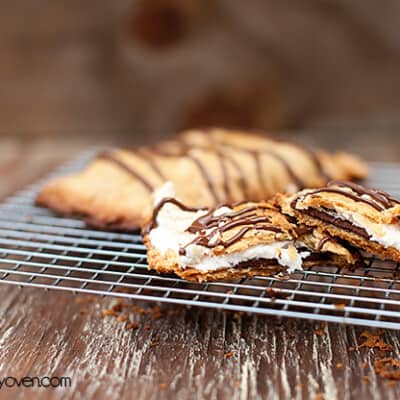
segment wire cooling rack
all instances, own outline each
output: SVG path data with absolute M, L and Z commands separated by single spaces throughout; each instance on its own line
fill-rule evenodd
M 49 178 L 80 169 L 93 156 L 93 152 L 89 152 L 61 167 L 45 179 L 18 192 L 0 205 L 0 283 L 116 296 L 133 299 L 153 301 L 286 317 L 292 317 L 396 329 L 400 329 L 400 269 L 398 264 L 370 259 L 367 268 L 351 271 L 329 266 L 314 267 L 308 271 L 294 273 L 289 279 L 284 280 L 271 277 L 259 277 L 228 282 L 202 284 L 190 283 L 171 275 L 161 275 L 147 270 L 145 249 L 139 234 L 124 234 L 90 229 L 80 220 L 60 217 L 45 209 L 34 206 L 34 199 L 43 182 Z M 400 164 L 373 163 L 368 185 L 380 188 L 400 197 Z

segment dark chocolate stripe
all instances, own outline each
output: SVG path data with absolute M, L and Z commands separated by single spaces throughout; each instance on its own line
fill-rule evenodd
M 196 157 L 189 153 L 185 156 L 194 162 L 198 168 L 205 181 L 210 192 L 214 200 L 215 204 L 218 204 L 220 201 L 217 194 L 216 190 L 209 174 L 208 173 L 206 168 L 200 160 Z
M 261 190 L 262 190 L 263 195 L 266 195 L 267 192 L 265 184 L 263 177 L 261 160 L 260 157 L 260 153 L 257 151 L 249 151 L 249 155 L 250 154 L 253 156 L 256 167 L 257 174 Z
M 256 210 L 258 208 L 255 206 L 250 206 L 240 210 L 219 215 L 220 216 L 214 216 L 215 209 L 210 209 L 208 213 L 202 216 L 195 220 L 192 224 L 187 230 L 188 232 L 195 233 L 200 232 L 198 231 L 209 229 L 213 227 L 218 226 L 218 224 L 226 219 L 233 219 L 235 218 Z
M 133 154 L 148 163 L 148 164 L 151 168 L 158 176 L 162 181 L 166 181 L 168 180 L 163 173 L 159 167 L 152 158 L 150 154 L 145 150 L 139 150 L 137 151 L 132 151 Z
M 343 190 L 332 188 L 321 188 L 305 194 L 304 197 L 307 197 L 315 194 L 322 193 L 332 193 L 339 194 L 343 196 L 351 199 L 357 202 L 361 202 L 366 204 L 372 207 L 378 211 L 382 211 L 386 208 L 380 204 L 373 201 Z
M 221 202 L 220 201 L 213 183 L 211 178 L 207 171 L 206 167 L 203 164 L 198 158 L 190 154 L 190 149 L 183 142 L 181 147 L 177 153 L 170 153 L 161 148 L 153 147 L 152 151 L 156 154 L 167 157 L 186 157 L 193 161 L 199 170 L 214 200 L 215 205 Z
M 316 249 L 318 253 L 320 251 L 321 251 L 323 247 L 327 242 L 331 240 L 332 239 L 328 236 L 320 240 L 318 244 Z
M 355 183 L 346 181 L 331 181 L 328 185 L 329 187 L 333 186 L 337 186 L 341 187 L 348 188 L 355 192 L 360 196 L 367 195 L 387 209 L 393 207 L 393 203 L 400 204 L 399 200 L 395 199 L 385 192 L 375 189 L 367 188 Z
M 210 235 L 201 235 L 196 238 L 191 242 L 186 245 L 179 250 L 180 255 L 185 254 L 184 251 L 187 246 L 194 244 L 210 248 L 214 248 L 218 246 L 222 246 L 226 248 L 232 245 L 240 240 L 248 231 L 253 230 L 263 230 L 272 231 L 277 233 L 282 232 L 280 228 L 271 224 L 257 224 L 249 226 L 245 226 L 229 239 L 224 241 L 220 237 L 215 241 L 211 239 Z M 245 223 L 235 225 L 235 226 L 246 225 Z
M 288 162 L 281 156 L 275 153 L 269 152 L 267 153 L 274 157 L 281 162 L 281 163 L 285 168 L 292 181 L 295 183 L 298 189 L 299 190 L 303 189 L 305 186 L 304 182 L 296 175 Z
M 292 145 L 301 150 L 310 158 L 318 172 L 318 174 L 322 176 L 326 181 L 327 182 L 333 178 L 325 171 L 325 170 L 321 161 L 314 150 L 308 148 L 304 146 L 302 146 L 296 143 L 297 144 L 292 144 Z
M 234 158 L 224 154 L 225 159 L 229 161 L 236 171 L 238 175 L 239 181 L 239 186 L 242 192 L 243 198 L 247 200 L 250 197 L 246 178 L 242 169 L 239 164 Z
M 139 181 L 145 186 L 147 190 L 151 192 L 155 189 L 152 184 L 130 166 L 115 156 L 113 153 L 109 152 L 104 152 L 97 155 L 97 158 L 100 159 L 106 160 L 111 162 L 115 165 L 135 178 Z
M 293 170 L 290 165 L 284 157 L 270 150 L 264 149 L 255 150 L 245 149 L 235 145 L 224 143 L 223 145 L 234 149 L 243 152 L 250 154 L 254 157 L 256 165 L 257 173 L 260 186 L 265 194 L 267 192 L 266 189 L 262 171 L 262 163 L 260 159 L 261 155 L 268 155 L 278 161 L 284 168 L 287 174 L 294 183 L 295 183 L 299 190 L 305 187 L 305 183 L 297 176 Z
M 250 206 L 239 210 L 219 215 L 220 216 L 214 216 L 215 209 L 210 210 L 207 214 L 194 221 L 187 231 L 197 235 L 192 241 L 180 249 L 180 255 L 185 254 L 185 248 L 190 245 L 194 244 L 210 248 L 219 246 L 228 247 L 240 240 L 249 230 L 266 230 L 276 232 L 282 232 L 281 228 L 270 223 L 270 217 L 263 215 L 257 215 L 258 206 Z M 221 238 L 222 233 L 233 229 L 242 226 L 244 227 L 226 241 Z M 206 232 L 211 230 L 208 234 Z
M 228 172 L 225 162 L 225 155 L 220 151 L 216 151 L 217 156 L 220 164 L 223 180 L 223 187 L 225 196 L 225 200 L 228 202 L 231 201 L 231 193 L 229 184 L 228 179 L 229 181 Z

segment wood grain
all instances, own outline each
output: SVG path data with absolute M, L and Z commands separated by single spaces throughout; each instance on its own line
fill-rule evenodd
M 102 317 L 101 310 L 110 307 L 112 300 L 95 297 L 91 303 L 78 304 L 73 294 L 7 287 L 0 287 L 2 297 L 0 329 L 0 376 L 70 376 L 73 387 L 61 389 L 1 389 L 0 398 L 43 398 L 75 398 L 194 399 L 267 399 L 312 399 L 322 392 L 325 399 L 379 398 L 396 399 L 400 396 L 399 386 L 391 387 L 374 373 L 373 362 L 380 352 L 366 349 L 349 352 L 348 347 L 357 347 L 362 328 L 328 325 L 316 334 L 319 325 L 305 321 L 281 320 L 256 316 L 236 316 L 232 314 L 198 309 L 183 309 L 168 316 L 175 308 L 167 307 L 164 316 L 155 321 L 150 315 L 133 317 L 140 327 L 134 331 L 127 331 L 124 324 L 113 317 Z M 394 353 L 398 353 L 398 333 L 387 332 L 385 340 L 395 346 Z M 369 376 L 370 382 L 364 382 L 362 376 Z M 232 357 L 223 357 L 231 352 Z
M 392 386 L 374 372 L 373 363 L 379 357 L 389 355 L 400 358 L 399 332 L 386 331 L 384 335 L 385 341 L 393 346 L 393 352 L 383 352 L 377 349 L 358 348 L 364 329 L 330 324 L 323 326 L 311 322 L 227 313 L 195 308 L 164 308 L 160 318 L 154 319 L 151 311 L 145 315 L 133 311 L 125 312 L 131 320 L 139 325 L 137 329 L 127 330 L 125 323 L 112 316 L 102 317 L 102 310 L 111 308 L 116 300 L 99 297 L 87 298 L 69 293 L 0 285 L 0 378 L 8 376 L 70 376 L 73 387 L 52 389 L 36 388 L 0 388 L 1 399 L 168 399 L 373 399 L 400 399 L 400 383 Z M 13 190 L 28 182 L 53 164 L 88 146 L 87 142 L 44 139 L 21 143 L 16 139 L 0 140 L 0 177 L 3 187 Z M 306 142 L 332 148 L 356 149 L 370 159 L 381 160 L 400 160 L 397 130 L 370 127 L 369 132 L 380 132 L 365 139 L 366 130 L 362 127 L 345 130 L 295 132 Z

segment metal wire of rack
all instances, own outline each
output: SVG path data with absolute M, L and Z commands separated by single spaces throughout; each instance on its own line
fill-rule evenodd
M 400 279 L 400 268 L 398 264 L 370 259 L 366 269 L 352 271 L 326 265 L 295 273 L 287 280 L 270 277 L 259 277 L 234 281 L 199 284 L 187 282 L 172 275 L 160 275 L 147 269 L 146 260 L 146 251 L 139 234 L 130 234 L 89 229 L 81 220 L 57 216 L 47 209 L 34 206 L 34 199 L 43 182 L 49 178 L 80 169 L 94 154 L 90 151 L 58 169 L 48 177 L 19 191 L 0 205 L 0 283 L 114 296 L 140 300 L 145 300 L 285 317 L 292 317 L 331 322 L 335 322 L 395 329 L 400 329 Z M 372 163 L 369 183 L 400 197 L 400 184 L 395 182 L 400 173 L 400 165 L 383 163 Z

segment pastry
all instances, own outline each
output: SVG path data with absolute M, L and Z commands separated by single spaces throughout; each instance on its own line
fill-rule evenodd
M 171 183 L 167 183 L 156 192 L 152 218 L 142 231 L 144 242 L 148 249 L 147 260 L 150 269 L 163 273 L 174 273 L 184 279 L 201 282 L 205 281 L 233 279 L 258 275 L 276 275 L 280 273 L 289 273 L 319 263 L 332 263 L 336 265 L 355 265 L 359 260 L 357 252 L 352 252 L 327 235 L 313 229 L 301 229 L 287 219 L 275 206 L 268 202 L 246 202 L 233 205 L 222 205 L 215 208 L 197 208 L 189 207 L 177 200 Z
M 296 144 L 276 140 L 266 136 L 218 129 L 210 129 L 205 131 L 189 131 L 182 134 L 175 140 L 163 142 L 156 146 L 134 150 L 115 150 L 99 154 L 84 170 L 68 176 L 59 178 L 45 185 L 36 200 L 38 205 L 49 207 L 63 214 L 73 214 L 81 216 L 91 225 L 106 228 L 132 230 L 139 227 L 151 214 L 151 204 L 150 200 L 152 192 L 167 181 L 172 181 L 176 188 L 178 197 L 187 205 L 193 207 L 203 206 L 208 207 L 227 202 L 248 201 L 257 201 L 270 198 L 276 193 L 285 191 L 294 192 L 305 187 L 317 187 L 326 184 L 329 179 L 357 179 L 365 177 L 367 172 L 364 164 L 354 156 L 342 153 L 330 154 L 320 151 L 314 152 Z
M 400 263 L 400 201 L 391 196 L 383 191 L 367 188 L 355 183 L 342 181 L 332 181 L 325 187 L 317 189 L 307 189 L 293 195 L 277 195 L 275 201 L 281 208 L 282 212 L 291 217 L 295 217 L 297 222 L 315 228 L 322 233 L 326 233 L 333 237 L 343 240 L 356 247 L 366 251 L 382 259 L 389 259 Z

